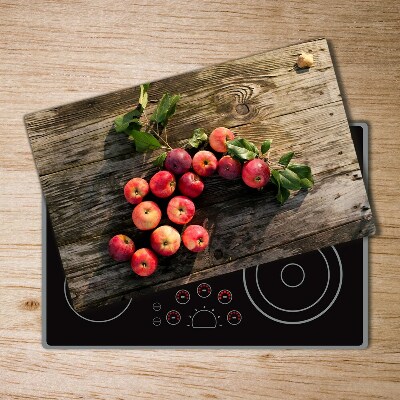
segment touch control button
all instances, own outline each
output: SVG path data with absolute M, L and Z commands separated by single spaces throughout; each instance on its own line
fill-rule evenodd
M 179 312 L 175 310 L 171 310 L 166 314 L 166 318 L 167 322 L 171 325 L 176 325 L 180 322 L 181 318 L 181 316 Z
M 242 316 L 240 312 L 236 310 L 231 310 L 227 315 L 227 321 L 232 325 L 237 325 L 241 322 L 242 318 Z
M 153 310 L 156 311 L 160 311 L 161 309 L 161 304 L 157 302 L 153 303 Z
M 161 324 L 161 319 L 159 317 L 155 317 L 154 319 L 153 317 L 153 325 L 156 326 L 160 326 Z
M 190 298 L 190 294 L 187 290 L 183 289 L 182 289 L 178 291 L 175 296 L 176 301 L 180 304 L 185 304 L 189 302 Z
M 197 293 L 200 297 L 205 298 L 206 298 L 209 296 L 210 296 L 212 290 L 210 285 L 206 283 L 202 283 L 198 285 L 197 289 Z
M 232 295 L 231 291 L 230 291 L 226 289 L 222 289 L 218 294 L 218 301 L 222 304 L 229 304 L 232 300 Z

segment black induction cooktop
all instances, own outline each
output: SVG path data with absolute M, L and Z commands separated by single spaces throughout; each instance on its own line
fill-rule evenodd
M 135 299 L 92 310 L 79 314 L 72 308 L 62 266 L 51 225 L 44 206 L 43 222 L 43 345 L 48 348 L 73 347 L 205 347 L 223 347 L 344 348 L 365 348 L 368 342 L 368 238 L 361 239 L 261 265 Z M 358 158 L 366 180 L 368 147 L 367 125 L 363 123 L 354 123 L 350 127 Z

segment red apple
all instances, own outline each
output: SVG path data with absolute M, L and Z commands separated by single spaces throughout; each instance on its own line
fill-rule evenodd
M 138 275 L 144 277 L 148 276 L 154 273 L 157 268 L 158 263 L 158 259 L 155 253 L 151 250 L 147 248 L 141 248 L 134 253 L 131 260 L 131 266 L 133 271 Z
M 174 192 L 176 185 L 176 181 L 174 176 L 171 172 L 167 171 L 158 171 L 150 180 L 150 189 L 152 193 L 156 196 L 160 198 L 166 198 L 170 196 Z
M 242 178 L 245 184 L 253 188 L 260 188 L 266 185 L 270 178 L 270 169 L 267 163 L 260 159 L 257 158 L 252 160 L 245 163 L 242 170 Z
M 174 196 L 169 202 L 167 208 L 167 214 L 170 220 L 175 223 L 183 225 L 189 222 L 193 218 L 195 211 L 195 206 L 193 202 L 187 197 L 183 196 Z
M 209 176 L 213 174 L 217 168 L 218 162 L 214 154 L 209 151 L 202 150 L 196 153 L 193 158 L 193 168 L 195 172 L 199 175 L 204 177 Z
M 199 225 L 189 225 L 185 230 L 182 235 L 182 239 L 183 243 L 187 249 L 193 252 L 200 252 L 204 250 L 208 246 L 209 240 L 209 235 L 206 229 Z
M 198 175 L 192 172 L 187 172 L 179 179 L 178 183 L 178 187 L 181 193 L 186 196 L 191 198 L 195 198 L 199 196 L 202 192 L 204 188 L 204 184 Z
M 175 174 L 179 175 L 183 174 L 189 170 L 191 166 L 192 162 L 192 158 L 187 151 L 181 148 L 177 148 L 168 152 L 164 165 L 167 170 Z
M 233 132 L 228 129 L 223 127 L 219 127 L 212 131 L 212 132 L 209 137 L 209 143 L 211 147 L 214 151 L 223 153 L 227 151 L 227 146 L 226 142 L 234 139 L 234 135 Z
M 163 256 L 170 256 L 176 253 L 180 247 L 181 241 L 180 235 L 178 231 L 174 228 L 168 225 L 164 225 L 159 227 L 153 231 L 150 237 L 151 246 L 154 251 L 159 254 Z
M 108 244 L 108 250 L 111 257 L 116 261 L 126 261 L 130 260 L 135 250 L 135 246 L 133 241 L 127 236 L 122 234 L 118 234 L 111 238 Z
M 241 175 L 242 166 L 240 162 L 237 160 L 228 155 L 226 155 L 221 158 L 218 163 L 218 173 L 221 177 L 232 180 L 235 179 L 239 178 Z
M 137 205 L 133 210 L 132 214 L 132 218 L 133 222 L 138 229 L 143 230 L 150 230 L 155 228 L 159 223 L 161 219 L 162 214 L 160 209 L 156 203 L 152 201 L 144 201 Z
M 124 194 L 127 201 L 132 204 L 139 204 L 148 193 L 149 191 L 149 186 L 147 181 L 141 178 L 134 178 L 129 180 L 124 187 Z

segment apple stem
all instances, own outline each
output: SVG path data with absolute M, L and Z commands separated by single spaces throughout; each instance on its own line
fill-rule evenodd
M 164 140 L 161 136 L 159 132 L 159 127 L 157 122 L 156 124 L 157 130 L 154 129 L 150 121 L 149 120 L 145 111 L 143 111 L 143 114 L 142 114 L 146 120 L 147 125 L 146 130 L 146 131 L 151 130 L 153 134 L 157 137 L 157 139 L 161 141 L 166 145 L 169 150 L 171 150 L 173 149 L 166 140 Z M 166 133 L 166 129 L 164 126 L 164 132 Z M 166 134 L 166 139 L 167 139 L 167 135 Z

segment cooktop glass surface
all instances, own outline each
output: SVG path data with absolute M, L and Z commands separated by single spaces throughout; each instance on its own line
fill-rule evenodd
M 51 225 L 44 208 L 43 243 L 43 346 L 48 347 L 92 347 L 97 346 L 128 347 L 190 347 L 194 346 L 217 347 L 307 347 L 358 348 L 367 346 L 368 316 L 368 238 L 361 239 L 238 271 L 132 300 L 128 298 L 118 303 L 79 314 L 72 308 L 62 266 Z M 350 126 L 359 161 L 363 164 L 364 179 L 367 173 L 367 124 L 356 124 Z

